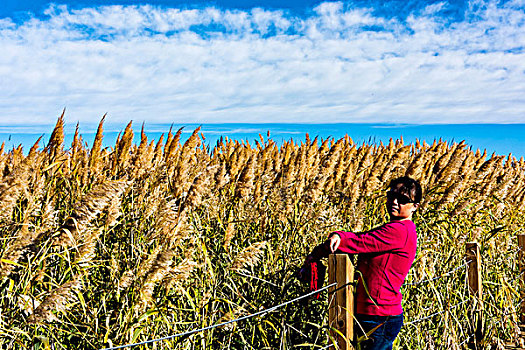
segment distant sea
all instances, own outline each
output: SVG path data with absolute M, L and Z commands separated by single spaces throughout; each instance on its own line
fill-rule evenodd
M 430 144 L 435 140 L 441 139 L 450 143 L 465 140 L 466 144 L 474 150 L 478 149 L 482 151 L 486 149 L 489 155 L 494 152 L 499 155 L 507 155 L 511 153 L 516 157 L 525 157 L 525 124 L 451 124 L 441 125 L 373 124 L 239 124 L 145 124 L 145 131 L 149 140 L 158 140 L 163 133 L 167 134 L 171 126 L 174 134 L 180 127 L 184 127 L 181 140 L 185 141 L 191 134 L 196 127 L 201 126 L 201 131 L 206 138 L 205 144 L 213 148 L 221 137 L 227 137 L 231 139 L 248 141 L 251 145 L 255 145 L 254 140 L 259 140 L 259 133 L 266 139 L 269 131 L 270 138 L 278 144 L 291 139 L 298 143 L 304 140 L 307 132 L 312 140 L 317 136 L 321 139 L 331 138 L 338 139 L 348 134 L 357 144 L 368 143 L 379 144 L 379 142 L 388 143 L 390 138 L 395 139 L 403 138 L 405 144 L 412 143 L 417 139 L 421 142 L 425 141 Z M 39 137 L 43 136 L 40 146 L 45 146 L 55 125 L 22 126 L 14 126 L 0 125 L 0 143 L 5 142 L 5 149 L 9 150 L 22 144 L 26 153 Z M 124 129 L 126 125 L 105 124 L 103 144 L 110 147 L 114 146 L 117 137 Z M 91 147 L 96 131 L 97 124 L 85 124 L 80 126 L 80 133 L 84 141 Z M 66 125 L 65 132 L 65 143 L 67 149 L 72 141 L 76 125 Z M 140 142 L 140 136 L 141 122 L 133 125 L 135 135 L 134 142 Z

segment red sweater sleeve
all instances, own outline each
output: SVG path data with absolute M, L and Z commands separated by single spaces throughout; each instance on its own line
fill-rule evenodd
M 357 233 L 341 231 L 334 232 L 341 236 L 341 242 L 338 250 L 344 253 L 349 253 L 353 254 L 362 253 L 375 253 L 391 251 L 402 247 L 405 245 L 407 238 L 407 231 L 404 225 L 400 222 L 391 222 L 372 230 L 361 233 Z

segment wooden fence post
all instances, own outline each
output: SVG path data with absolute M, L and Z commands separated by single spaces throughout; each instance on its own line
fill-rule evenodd
M 525 234 L 518 234 L 518 245 L 519 249 L 518 256 L 519 270 L 521 283 L 519 289 L 520 287 L 520 299 L 521 303 L 520 312 L 520 322 L 522 325 L 525 324 Z
M 353 284 L 354 268 L 347 254 L 331 254 L 328 259 L 329 279 L 329 283 L 337 282 L 337 285 L 329 289 L 329 325 L 331 338 L 335 340 L 338 347 L 338 349 L 347 350 L 353 349 L 351 342 L 353 339 L 353 323 L 354 301 L 354 289 Z
M 469 341 L 468 346 L 469 349 L 481 349 L 481 341 L 483 337 L 483 313 L 482 290 L 481 260 L 478 242 L 466 242 L 466 260 L 469 261 L 468 266 L 468 278 L 469 290 L 474 299 L 473 306 L 473 310 L 471 322 L 473 326 L 474 337 Z

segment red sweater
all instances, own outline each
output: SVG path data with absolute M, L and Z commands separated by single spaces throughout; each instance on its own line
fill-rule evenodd
M 417 242 L 417 237 L 415 224 L 409 220 L 393 221 L 367 232 L 359 233 L 336 231 L 341 237 L 341 243 L 337 252 L 359 254 L 357 264 L 357 270 L 361 272 L 362 278 L 356 273 L 358 280 L 356 295 L 356 314 L 387 316 L 392 315 L 398 315 L 402 313 L 400 288 L 404 281 L 415 257 Z M 327 242 L 322 246 L 324 251 L 321 255 L 326 255 Z M 369 293 L 364 289 L 363 278 Z

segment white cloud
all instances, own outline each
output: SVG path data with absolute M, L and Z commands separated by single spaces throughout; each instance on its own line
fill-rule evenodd
M 351 8 L 338 2 L 322 3 L 309 18 L 293 17 L 283 12 L 260 9 L 245 11 L 210 8 L 187 10 L 142 6 L 112 6 L 71 10 L 63 6 L 49 7 L 45 19 L 33 18 L 23 23 L 15 23 L 9 19 L 0 19 L 0 47 L 4 48 L 0 60 L 0 124 L 52 123 L 65 105 L 69 121 L 97 121 L 106 111 L 110 122 L 140 121 L 157 122 L 367 122 L 427 123 L 474 122 L 525 122 L 525 14 L 522 3 L 515 1 L 504 6 L 473 4 L 464 21 L 445 25 L 438 13 L 448 5 L 441 3 L 427 7 L 420 14 L 413 14 L 404 22 L 374 16 L 371 9 Z
M 423 9 L 422 14 L 425 15 L 434 15 L 441 11 L 443 9 L 447 7 L 447 6 L 446 2 L 438 2 L 440 3 L 435 3 L 427 6 Z

